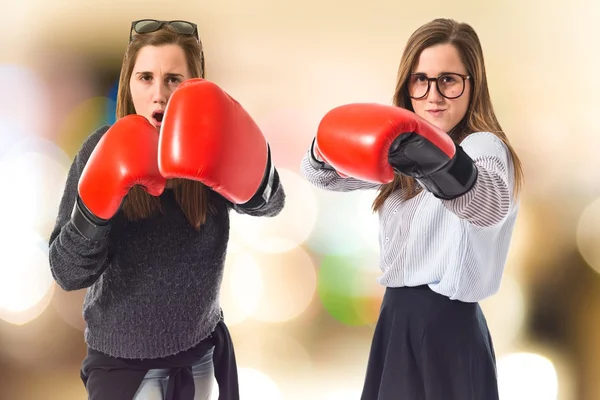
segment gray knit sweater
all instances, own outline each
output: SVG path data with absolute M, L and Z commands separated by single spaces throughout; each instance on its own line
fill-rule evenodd
M 118 213 L 111 222 L 112 227 L 107 237 L 96 241 L 88 240 L 78 233 L 70 221 L 77 194 L 77 186 L 82 170 L 96 145 L 108 127 L 103 127 L 89 136 L 82 146 L 70 169 L 55 226 L 50 238 L 49 260 L 52 273 L 57 283 L 66 291 L 88 288 L 83 307 L 83 314 L 86 322 L 85 339 L 90 347 L 111 356 L 136 359 L 160 358 L 191 348 L 209 335 L 220 320 L 219 294 L 229 234 L 229 211 L 233 209 L 238 212 L 258 216 L 275 216 L 283 209 L 285 201 L 285 194 L 276 172 L 275 193 L 262 209 L 249 211 L 231 203 L 211 190 L 211 200 L 218 211 L 210 214 L 199 232 L 192 228 L 177 204 L 172 190 L 167 189 L 160 197 L 163 210 L 146 220 L 131 222 Z

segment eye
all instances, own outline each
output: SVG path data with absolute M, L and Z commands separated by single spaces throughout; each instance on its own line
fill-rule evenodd
M 445 75 L 441 77 L 441 81 L 444 83 L 448 84 L 455 83 L 456 81 L 456 80 L 453 76 L 447 75 Z
M 142 81 L 150 81 L 152 80 L 152 76 L 149 74 L 143 74 L 139 76 L 139 79 Z
M 176 77 L 169 77 L 166 79 L 167 83 L 174 84 L 178 84 L 180 83 L 180 79 Z

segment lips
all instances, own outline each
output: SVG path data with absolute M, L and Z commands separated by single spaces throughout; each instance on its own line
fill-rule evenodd
M 164 114 L 164 110 L 155 110 L 152 114 L 152 119 L 156 126 L 160 126 L 162 122 Z
M 432 109 L 430 110 L 425 110 L 429 113 L 434 116 L 438 116 L 439 115 L 446 110 L 444 109 Z

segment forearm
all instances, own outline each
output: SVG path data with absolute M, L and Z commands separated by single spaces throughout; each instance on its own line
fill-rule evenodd
M 511 203 L 511 193 L 509 185 L 509 181 L 505 165 L 496 157 L 489 156 L 477 159 L 475 163 L 478 171 L 477 181 L 471 190 L 463 195 L 451 200 L 441 200 L 446 208 L 461 218 L 467 220 L 474 225 L 482 227 L 488 227 L 496 225 L 504 219 L 509 211 Z
M 107 131 L 107 127 L 103 127 L 88 137 L 69 169 L 64 191 L 59 207 L 55 225 L 49 240 L 49 262 L 52 275 L 61 288 L 68 291 L 81 289 L 92 285 L 107 267 L 109 227 L 100 227 L 95 230 L 91 224 L 87 224 L 83 214 L 78 212 L 75 205 L 78 201 L 78 184 L 81 173 L 90 155 L 103 134 Z M 77 221 L 78 229 L 72 221 Z M 85 209 L 82 204 L 80 210 Z M 88 237 L 83 235 L 88 233 Z
M 253 216 L 262 217 L 273 217 L 278 215 L 284 208 L 286 198 L 284 189 L 277 170 L 274 166 L 270 172 L 268 168 L 263 182 L 254 197 L 244 204 L 234 204 L 233 207 L 236 212 Z
M 300 167 L 300 172 L 305 179 L 317 188 L 330 191 L 347 192 L 356 190 L 367 189 L 374 189 L 379 188 L 380 184 L 359 180 L 351 177 L 343 178 L 334 169 L 320 168 L 315 166 L 311 159 L 310 149 L 302 159 Z
M 81 235 L 74 227 L 72 223 L 69 221 L 60 228 L 57 227 L 51 238 L 49 252 L 49 259 L 51 271 L 54 278 L 61 288 L 67 291 L 82 289 L 91 286 L 101 275 L 108 266 L 108 238 L 106 237 L 96 240 L 90 240 Z

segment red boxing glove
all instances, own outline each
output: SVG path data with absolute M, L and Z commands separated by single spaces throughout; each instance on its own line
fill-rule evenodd
M 78 197 L 72 216 L 72 221 L 79 232 L 90 239 L 95 239 L 102 236 L 108 229 L 108 222 L 117 212 L 120 208 L 123 200 L 133 186 L 140 185 L 151 195 L 158 196 L 164 191 L 166 181 L 159 172 L 157 160 L 158 146 L 158 130 L 144 117 L 136 114 L 126 116 L 116 121 L 114 125 L 107 130 L 94 149 L 82 172 L 78 185 Z
M 473 162 L 460 146 L 456 145 L 447 133 L 424 120 L 411 111 L 393 106 L 365 103 L 339 106 L 326 114 L 318 127 L 317 140 L 318 147 L 325 160 L 342 173 L 360 179 L 377 183 L 388 183 L 392 181 L 396 172 L 413 177 L 437 197 L 444 199 L 450 199 L 460 196 L 471 189 L 477 179 L 477 170 Z
M 214 83 L 200 78 L 184 81 L 172 94 L 164 114 L 159 141 L 159 168 L 165 178 L 181 178 L 199 181 L 211 188 L 235 204 L 244 204 L 257 195 L 262 196 L 266 202 L 271 194 L 271 185 L 274 174 L 274 168 L 270 159 L 269 146 L 260 129 L 243 107 Z
M 323 169 L 335 171 L 337 175 L 343 178 L 348 178 L 348 176 L 335 169 L 332 165 L 328 163 L 320 152 L 316 143 L 316 138 L 311 142 L 311 147 L 309 151 L 309 161 L 312 166 L 316 169 Z

